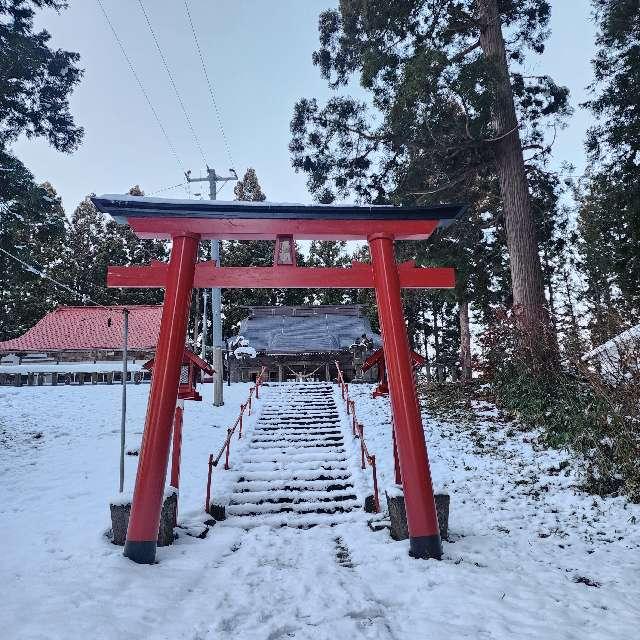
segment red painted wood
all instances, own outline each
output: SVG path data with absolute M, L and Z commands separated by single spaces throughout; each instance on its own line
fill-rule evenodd
M 350 268 L 325 268 L 281 266 L 277 267 L 216 267 L 213 262 L 203 262 L 196 265 L 194 286 L 198 288 L 218 287 L 223 288 L 374 288 L 373 272 L 370 264 L 359 264 Z M 161 288 L 165 286 L 168 265 L 154 261 L 151 265 L 138 267 L 108 267 L 107 283 L 109 287 Z M 411 265 L 401 264 L 397 269 L 401 288 L 455 288 L 455 269 L 435 267 L 429 268 L 415 268 Z
M 419 539 L 424 537 L 439 536 L 439 529 L 423 427 L 415 389 L 409 346 L 404 318 L 398 274 L 394 253 L 393 238 L 373 235 L 369 240 L 376 285 L 376 297 L 384 348 L 385 360 L 400 468 L 404 492 L 409 533 L 411 539 Z
M 158 534 L 173 422 L 177 398 L 181 363 L 184 349 L 189 308 L 199 240 L 197 236 L 183 236 L 174 238 L 167 274 L 166 290 L 148 405 L 127 535 L 127 543 L 134 542 L 128 549 L 126 544 L 124 554 L 139 562 L 135 543 L 140 542 L 155 546 Z
M 127 218 L 130 227 L 140 238 L 162 238 L 169 239 L 174 236 L 189 233 L 199 234 L 203 239 L 273 240 L 279 235 L 291 235 L 297 240 L 352 240 L 365 239 L 370 235 L 376 233 L 389 234 L 397 240 L 423 240 L 428 238 L 438 226 L 439 220 L 355 220 L 351 219 L 335 220 L 265 219 L 232 219 L 220 220 L 203 218 L 157 217 L 132 217 Z
M 183 401 L 178 401 L 178 406 L 176 406 L 174 420 L 173 430 L 172 453 L 171 478 L 171 485 L 177 489 L 179 488 L 181 452 L 182 438 L 183 414 Z

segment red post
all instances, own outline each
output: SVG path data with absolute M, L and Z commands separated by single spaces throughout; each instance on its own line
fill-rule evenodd
M 177 396 L 181 362 L 184 349 L 189 308 L 199 239 L 197 235 L 189 234 L 174 237 L 167 274 L 166 289 L 152 381 L 138 466 L 124 555 L 137 563 L 154 564 L 173 422 Z
M 252 405 L 252 400 L 253 388 L 251 388 L 250 391 L 248 401 L 248 415 L 251 415 Z
M 209 514 L 210 506 L 211 486 L 213 463 L 213 454 L 210 454 L 208 464 L 208 474 L 206 494 L 205 507 L 205 512 Z
M 384 345 L 385 361 L 404 493 L 410 541 L 410 556 L 421 558 L 442 558 L 442 549 L 423 427 L 413 380 L 410 353 L 402 305 L 400 284 L 394 252 L 393 237 L 381 234 L 375 234 L 368 237 L 374 275 L 378 311 Z
M 241 439 L 242 435 L 243 423 L 243 413 L 245 408 L 245 404 L 241 404 L 239 418 L 239 428 L 238 439 Z
M 394 467 L 395 483 L 398 485 L 402 485 L 402 482 L 398 457 L 397 443 L 396 441 L 395 428 L 392 422 L 392 433 L 393 447 L 394 463 Z
M 171 485 L 177 489 L 179 489 L 180 466 L 181 456 L 182 433 L 184 404 L 184 400 L 178 400 L 178 404 L 175 409 L 173 431 L 172 453 L 171 476 Z
M 376 459 L 374 454 L 370 456 L 372 470 L 374 491 L 374 501 L 375 513 L 379 513 L 380 511 L 379 493 L 377 475 Z
M 226 448 L 225 461 L 224 469 L 227 470 L 229 469 L 229 464 L 230 446 L 231 438 L 232 432 L 231 434 L 231 429 L 228 429 L 227 444 Z

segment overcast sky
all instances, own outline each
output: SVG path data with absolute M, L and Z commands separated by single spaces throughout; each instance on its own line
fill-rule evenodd
M 137 0 L 102 0 L 104 5 L 180 158 L 177 163 L 109 28 L 96 0 L 70 0 L 70 9 L 61 13 L 41 13 L 37 23 L 53 34 L 53 45 L 80 53 L 85 74 L 71 101 L 76 122 L 85 128 L 85 141 L 73 155 L 58 154 L 42 141 L 20 141 L 13 149 L 40 181 L 49 180 L 60 193 L 68 214 L 87 193 L 120 193 L 137 183 L 149 194 L 184 181 L 182 169 L 191 169 L 197 177 L 205 165 L 169 81 Z M 311 62 L 311 53 L 317 45 L 317 17 L 321 10 L 338 4 L 327 0 L 188 0 L 212 81 L 235 167 L 241 173 L 249 166 L 254 166 L 269 200 L 311 202 L 303 175 L 293 173 L 288 150 L 290 118 L 295 101 L 302 96 L 325 99 L 330 93 Z M 569 86 L 576 111 L 567 129 L 558 134 L 553 163 L 572 162 L 579 173 L 584 166 L 583 138 L 590 116 L 576 105 L 586 99 L 586 88 L 592 77 L 590 62 L 594 52 L 594 32 L 588 0 L 553 0 L 552 33 L 545 54 L 534 62 L 534 71 L 552 75 L 558 83 Z M 183 0 L 144 0 L 146 8 L 208 162 L 222 174 L 230 166 L 189 27 Z M 185 191 L 179 187 L 156 195 L 185 197 Z M 218 195 L 222 200 L 233 197 L 230 185 Z M 202 189 L 192 184 L 192 194 Z

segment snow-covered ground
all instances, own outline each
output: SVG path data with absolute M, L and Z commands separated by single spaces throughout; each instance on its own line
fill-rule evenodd
M 0 387 L 0 539 L 4 546 L 0 570 L 4 590 L 0 607 L 0 635 L 7 638 L 247 639 L 440 638 L 484 640 L 541 639 L 637 639 L 640 595 L 640 508 L 618 499 L 602 499 L 580 493 L 561 452 L 538 450 L 534 436 L 499 422 L 492 407 L 478 407 L 484 415 L 475 424 L 455 425 L 425 418 L 435 488 L 451 493 L 450 542 L 445 542 L 442 562 L 409 559 L 407 542 L 392 542 L 385 531 L 374 533 L 367 528 L 365 515 L 338 526 L 304 530 L 257 527 L 245 532 L 230 519 L 213 527 L 204 541 L 182 535 L 172 547 L 159 549 L 156 566 L 131 564 L 103 535 L 109 524 L 109 500 L 116 492 L 118 471 L 120 386 L 82 387 Z M 186 403 L 180 500 L 180 519 L 202 515 L 208 454 L 217 450 L 249 389 L 245 383 L 226 388 L 226 407 L 214 409 L 208 401 Z M 388 401 L 369 399 L 370 388 L 351 386 L 370 449 L 378 458 L 382 488 L 393 481 Z M 128 448 L 135 449 L 140 439 L 149 385 L 129 386 Z M 223 496 L 239 471 L 214 470 L 214 494 Z M 358 448 L 353 442 L 353 473 L 361 484 L 370 482 L 370 473 L 357 470 Z M 249 439 L 233 442 L 232 462 L 241 460 Z M 127 456 L 127 485 L 132 486 L 138 457 Z M 250 435 L 254 420 L 248 420 L 244 429 Z

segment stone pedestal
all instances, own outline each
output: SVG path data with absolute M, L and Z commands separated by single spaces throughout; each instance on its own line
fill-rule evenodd
M 215 521 L 224 521 L 226 518 L 226 507 L 223 505 L 219 505 L 212 502 L 209 507 L 209 513 Z
M 386 493 L 388 509 L 391 524 L 390 533 L 391 537 L 395 540 L 403 540 L 409 538 L 404 496 L 401 490 L 395 489 Z M 441 494 L 435 493 L 435 500 L 441 539 L 448 540 L 448 523 L 450 500 L 449 494 Z
M 375 513 L 375 497 L 372 493 L 371 495 L 367 495 L 365 498 L 364 504 L 364 508 L 365 512 L 370 513 Z
M 167 546 L 173 544 L 174 538 L 174 529 L 177 513 L 178 496 L 175 491 L 165 497 L 162 509 L 158 537 L 158 546 Z M 131 502 L 121 502 L 123 503 L 110 504 L 110 508 L 112 525 L 112 543 L 123 547 L 125 543 L 131 508 Z

